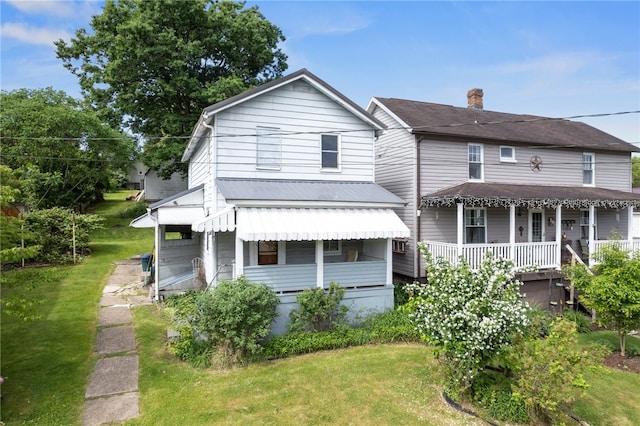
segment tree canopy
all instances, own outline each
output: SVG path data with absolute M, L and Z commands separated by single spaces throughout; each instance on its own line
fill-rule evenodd
M 640 157 L 633 157 L 632 160 L 632 187 L 636 188 L 640 187 Z
M 112 122 L 139 134 L 146 141 L 143 158 L 146 164 L 167 179 L 176 171 L 186 172 L 186 167 L 180 161 L 186 142 L 203 108 L 267 81 L 281 76 L 286 67 L 286 55 L 276 46 L 285 39 L 280 29 L 265 19 L 256 6 L 245 8 L 245 2 L 205 0 L 166 0 L 158 1 L 136 0 L 107 0 L 101 14 L 94 16 L 90 24 L 92 31 L 80 28 L 69 43 L 60 40 L 56 43 L 58 56 L 69 70 L 78 76 L 83 93 L 93 106 Z
M 59 91 L 49 88 L 33 90 L 22 89 L 10 92 L 0 92 L 0 136 L 2 142 L 0 146 L 0 164 L 5 166 L 3 186 L 10 186 L 14 190 L 3 189 L 3 200 L 21 202 L 32 208 L 65 207 L 77 209 L 101 199 L 104 191 L 110 188 L 114 171 L 126 169 L 136 153 L 135 141 L 104 123 L 92 110 L 84 108 L 81 103 Z

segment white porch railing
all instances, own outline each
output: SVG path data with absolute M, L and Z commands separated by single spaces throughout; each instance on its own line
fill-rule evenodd
M 446 260 L 452 263 L 457 263 L 459 257 L 464 258 L 469 264 L 472 269 L 477 269 L 488 252 L 491 252 L 494 256 L 513 260 L 516 267 L 536 265 L 541 268 L 556 268 L 560 266 L 560 260 L 558 257 L 558 243 L 554 242 L 518 243 L 511 244 L 507 243 L 493 244 L 468 244 L 464 245 L 459 248 L 457 244 L 431 241 L 425 241 L 431 254 L 435 258 L 441 257 Z
M 559 249 L 557 242 L 539 242 L 525 243 L 475 244 L 465 244 L 458 248 L 458 244 L 430 241 L 425 241 L 431 254 L 435 258 L 440 257 L 454 264 L 462 257 L 467 261 L 472 269 L 477 269 L 487 253 L 491 252 L 494 256 L 513 260 L 516 267 L 535 266 L 543 269 L 560 268 L 562 260 L 558 257 Z M 618 240 L 593 240 L 592 250 L 596 252 L 604 246 L 615 244 L 624 250 L 633 251 L 640 250 L 640 241 Z

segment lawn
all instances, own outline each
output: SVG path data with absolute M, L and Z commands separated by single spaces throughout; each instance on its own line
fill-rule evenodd
M 441 398 L 442 373 L 429 348 L 418 344 L 365 346 L 254 364 L 246 368 L 223 372 L 196 369 L 177 360 L 167 352 L 165 338 L 167 323 L 158 306 L 145 306 L 134 310 L 134 327 L 140 355 L 140 417 L 125 424 L 132 425 L 271 424 L 371 424 L 478 425 L 487 423 L 452 409 Z M 2 314 L 2 375 L 8 378 L 2 386 L 2 420 L 9 424 L 80 425 L 85 391 L 96 357 L 93 352 L 95 342 L 99 299 L 104 285 L 113 269 L 113 261 L 152 251 L 153 237 L 151 230 L 128 228 L 129 219 L 118 218 L 118 213 L 128 205 L 124 193 L 113 193 L 95 211 L 108 217 L 105 227 L 94 235 L 91 256 L 75 267 L 30 269 L 2 274 L 2 297 L 21 295 L 30 300 L 43 300 L 33 308 L 43 319 L 27 322 Z M 585 398 L 577 403 L 574 411 L 591 425 L 640 425 L 640 375 L 604 369 L 587 377 L 592 384 Z M 615 334 L 592 334 L 580 338 L 582 342 L 611 339 L 615 345 Z

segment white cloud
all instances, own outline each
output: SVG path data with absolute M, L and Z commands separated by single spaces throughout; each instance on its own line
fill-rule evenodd
M 25 13 L 29 14 L 52 15 L 64 17 L 71 17 L 77 14 L 75 2 L 69 1 L 50 1 L 20 0 L 3 0 L 6 1 L 17 9 Z
M 19 23 L 10 23 L 3 23 L 0 29 L 0 34 L 2 38 L 11 38 L 25 43 L 39 45 L 48 45 L 53 46 L 53 42 L 60 39 L 69 40 L 71 36 L 67 31 L 55 28 L 41 28 Z
M 548 76 L 565 76 L 573 74 L 588 67 L 595 62 L 599 62 L 603 59 L 599 55 L 589 52 L 572 53 L 557 53 L 550 55 L 526 60 L 518 62 L 511 62 L 500 64 L 494 67 L 496 71 L 507 74 L 520 73 L 544 74 Z

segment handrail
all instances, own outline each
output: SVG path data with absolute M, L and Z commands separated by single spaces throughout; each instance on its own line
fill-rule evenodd
M 581 258 L 569 244 L 566 244 L 565 247 L 571 254 L 572 256 L 572 264 L 574 264 L 576 259 L 579 263 L 580 263 L 585 266 L 587 271 L 590 275 L 594 275 L 589 266 L 585 264 L 583 260 Z

